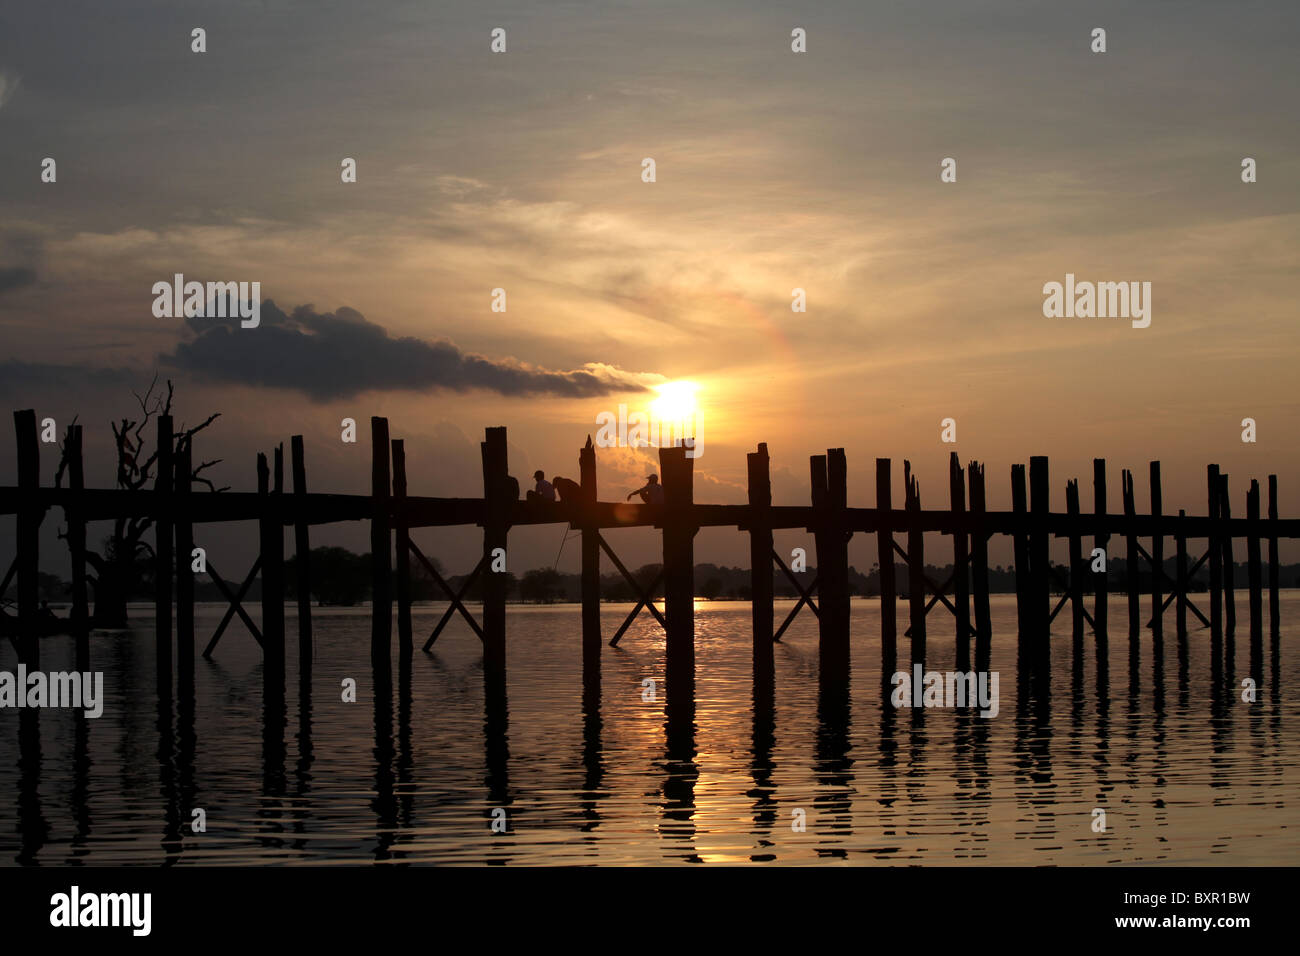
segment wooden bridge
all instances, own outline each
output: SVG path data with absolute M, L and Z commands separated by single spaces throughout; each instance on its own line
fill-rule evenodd
M 180 691 L 192 693 L 195 649 L 194 580 L 190 559 L 197 524 L 257 520 L 260 557 L 236 589 L 207 561 L 208 573 L 230 605 L 204 654 L 209 654 L 236 615 L 262 646 L 267 694 L 283 696 L 285 667 L 284 529 L 294 529 L 300 675 L 309 681 L 312 664 L 310 528 L 335 521 L 371 522 L 373 617 L 371 657 L 377 673 L 390 669 L 395 602 L 400 667 L 409 668 L 414 645 L 411 611 L 411 561 L 420 562 L 445 593 L 450 605 L 423 646 L 427 651 L 455 613 L 462 616 L 482 642 L 488 687 L 505 687 L 507 578 L 490 567 L 514 526 L 565 522 L 580 532 L 583 674 L 598 686 L 601 648 L 600 555 L 604 551 L 639 599 L 609 640 L 615 645 L 644 608 L 665 630 L 668 686 L 694 689 L 694 536 L 700 527 L 734 527 L 750 536 L 754 675 L 771 676 L 774 645 L 805 606 L 818 618 L 821 675 L 832 680 L 847 677 L 850 651 L 848 543 L 855 533 L 875 536 L 880 570 L 883 673 L 892 673 L 897 654 L 896 555 L 906 568 L 911 662 L 925 663 L 929 613 L 941 603 L 952 616 L 958 669 L 976 668 L 987 670 L 991 644 L 988 543 L 994 534 L 1013 538 L 1020 661 L 1032 674 L 1048 668 L 1050 624 L 1068 604 L 1077 654 L 1088 626 L 1103 654 L 1108 640 L 1108 576 L 1090 571 L 1092 550 L 1123 538 L 1129 639 L 1135 648 L 1144 624 L 1138 572 L 1145 561 L 1151 580 L 1149 626 L 1155 642 L 1163 641 L 1163 612 L 1174 603 L 1177 637 L 1186 641 L 1188 612 L 1210 629 L 1216 662 L 1235 632 L 1233 540 L 1246 542 L 1252 660 L 1263 641 L 1262 546 L 1266 541 L 1271 634 L 1279 635 L 1278 539 L 1300 537 L 1300 520 L 1277 518 L 1277 476 L 1268 476 L 1267 516 L 1261 516 L 1261 484 L 1251 479 L 1242 518 L 1231 516 L 1227 475 L 1208 465 L 1206 516 L 1163 513 L 1159 462 L 1150 463 L 1150 512 L 1137 514 L 1132 472 L 1122 472 L 1122 512 L 1108 510 L 1105 460 L 1094 460 L 1092 512 L 1081 513 L 1078 481 L 1066 483 L 1066 512 L 1049 511 L 1049 460 L 1039 456 L 1011 468 L 1012 511 L 987 511 L 984 466 L 950 459 L 948 508 L 923 510 L 918 482 L 905 462 L 905 506 L 892 507 L 890 459 L 875 460 L 876 507 L 848 506 L 847 463 L 843 448 L 810 457 L 810 504 L 801 506 L 772 504 L 767 446 L 748 454 L 748 504 L 717 505 L 694 502 L 692 458 L 684 446 L 658 449 L 665 503 L 636 505 L 598 500 L 596 452 L 590 440 L 579 452 L 580 501 L 519 501 L 517 483 L 508 476 L 506 428 L 488 428 L 482 445 L 483 497 L 471 499 L 408 496 L 404 442 L 390 439 L 387 419 L 371 418 L 372 490 L 369 496 L 308 492 L 303 438 L 291 439 L 291 488 L 285 488 L 283 446 L 257 458 L 257 493 L 195 493 L 191 487 L 192 440 L 175 434 L 170 415 L 157 418 L 157 480 L 153 490 L 85 489 L 79 425 L 71 427 L 65 448 L 68 487 L 42 487 L 35 413 L 15 411 L 19 484 L 0 488 L 0 513 L 17 516 L 16 557 L 0 585 L 1 599 L 16 576 L 18 619 L 10 639 L 29 668 L 39 667 L 39 634 L 47 629 L 38 607 L 39 527 L 50 509 L 62 509 L 72 564 L 72 608 L 61 627 L 74 636 L 78 670 L 89 670 L 86 523 L 149 516 L 155 530 L 156 636 L 160 693 L 170 694 L 173 671 Z M 483 529 L 483 556 L 459 589 L 453 589 L 410 537 L 417 528 L 475 524 Z M 647 589 L 633 577 L 601 533 L 607 528 L 650 527 L 662 529 L 663 569 Z M 806 585 L 791 572 L 773 548 L 773 530 L 803 528 L 815 537 L 816 577 Z M 954 572 L 945 582 L 933 581 L 925 571 L 925 533 L 952 536 Z M 801 597 L 780 626 L 774 627 L 773 567 L 783 571 Z M 1208 617 L 1192 602 L 1191 580 L 1208 563 Z M 260 627 L 241 605 L 257 575 L 262 579 Z M 1069 567 L 1052 566 L 1048 548 L 1051 537 L 1068 539 Z M 482 577 L 481 621 L 465 606 L 465 593 Z M 1166 539 L 1173 541 L 1177 568 L 1172 578 L 1163 570 Z M 1189 541 L 1205 541 L 1203 556 L 1190 562 Z M 1065 592 L 1053 605 L 1053 581 Z M 663 612 L 654 604 L 662 585 Z

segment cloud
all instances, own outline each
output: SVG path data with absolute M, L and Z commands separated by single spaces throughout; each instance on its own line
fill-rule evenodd
M 482 389 L 509 396 L 539 395 L 578 398 L 645 389 L 649 377 L 594 363 L 575 370 L 557 371 L 512 361 L 498 361 L 466 353 L 449 341 L 430 342 L 412 337 L 392 338 L 386 330 L 349 307 L 319 314 L 311 305 L 298 306 L 287 314 L 268 299 L 261 304 L 261 324 L 255 329 L 240 328 L 237 320 L 197 318 L 185 320 L 196 336 L 160 358 L 160 363 L 212 381 L 296 390 L 318 401 L 346 398 L 366 391 L 443 390 L 458 392 Z
M 12 359 L 0 362 L 0 395 L 14 397 L 26 401 L 25 396 L 38 389 L 58 389 L 64 391 L 85 385 L 121 388 L 137 387 L 143 378 L 147 385 L 149 372 L 124 368 L 94 367 L 26 362 Z
M 36 275 L 33 269 L 20 267 L 0 267 L 0 294 L 34 284 L 36 280 Z

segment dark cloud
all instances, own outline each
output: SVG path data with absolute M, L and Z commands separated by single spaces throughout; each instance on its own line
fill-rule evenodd
M 643 388 L 633 377 L 605 367 L 558 371 L 496 361 L 465 353 L 449 341 L 431 342 L 411 337 L 395 338 L 354 310 L 346 307 L 330 313 L 317 313 L 311 305 L 298 306 L 288 315 L 270 300 L 262 302 L 260 326 L 242 329 L 237 319 L 187 318 L 186 323 L 196 336 L 160 358 L 161 363 L 215 381 L 298 390 L 316 400 L 347 398 L 366 391 L 407 390 L 490 390 L 505 395 L 549 395 L 565 397 L 587 397 Z
M 0 294 L 34 284 L 36 280 L 36 274 L 34 270 L 22 267 L 0 267 Z
M 98 368 L 81 366 L 23 362 L 18 360 L 0 361 L 0 395 L 25 400 L 22 396 L 36 389 L 70 389 L 83 385 L 137 388 L 142 379 L 147 386 L 151 373 L 123 368 Z

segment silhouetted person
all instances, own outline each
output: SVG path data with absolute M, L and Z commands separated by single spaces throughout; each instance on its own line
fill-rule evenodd
M 647 484 L 641 488 L 629 494 L 626 499 L 630 501 L 633 496 L 639 496 L 644 504 L 663 504 L 665 499 L 663 486 L 660 485 L 656 474 L 649 474 L 647 478 Z
M 579 483 L 570 479 L 559 476 L 555 476 L 553 480 L 553 486 L 560 502 L 565 503 L 576 503 L 582 501 L 581 487 Z
M 530 501 L 538 500 L 552 502 L 556 501 L 556 492 L 551 482 L 547 481 L 542 470 L 538 470 L 534 473 L 535 489 L 527 492 L 526 499 Z

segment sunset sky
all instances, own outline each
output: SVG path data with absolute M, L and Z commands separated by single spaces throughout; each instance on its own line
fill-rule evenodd
M 223 412 L 198 448 L 224 484 L 251 489 L 256 452 L 304 433 L 312 491 L 364 491 L 369 481 L 369 443 L 341 444 L 339 419 L 385 415 L 406 443 L 413 494 L 473 495 L 482 489 L 478 445 L 484 425 L 509 426 L 511 474 L 577 474 L 577 452 L 602 411 L 644 408 L 662 382 L 697 382 L 703 453 L 696 463 L 697 501 L 744 501 L 745 452 L 769 442 L 777 503 L 808 503 L 808 454 L 845 447 L 851 504 L 874 504 L 874 457 L 894 457 L 899 502 L 903 458 L 912 459 L 927 507 L 946 506 L 948 452 L 987 462 L 990 508 L 1008 507 L 1010 463 L 1051 455 L 1053 507 L 1062 511 L 1067 477 L 1090 489 L 1092 457 L 1108 457 L 1117 510 L 1121 467 L 1136 469 L 1140 511 L 1147 510 L 1147 462 L 1163 460 L 1166 511 L 1205 512 L 1205 464 L 1218 461 L 1231 477 L 1235 511 L 1251 478 L 1279 473 L 1283 515 L 1300 515 L 1297 282 L 1300 269 L 1299 7 L 1293 2 L 982 2 L 686 3 L 173 3 L 121 1 L 6 6 L 0 23 L 0 395 L 9 406 L 85 425 L 90 483 L 112 481 L 110 418 L 123 416 L 156 371 L 175 380 L 184 421 Z M 263 326 L 212 330 L 151 314 L 153 282 L 185 278 L 262 282 Z M 1150 281 L 1153 321 L 1044 318 L 1042 286 L 1070 273 L 1090 281 Z M 653 451 L 600 450 L 601 497 L 621 499 L 657 467 Z M 563 533 L 559 526 L 514 533 L 511 571 L 551 563 Z M 747 563 L 745 537 L 717 530 L 697 539 L 696 560 Z M 433 532 L 427 540 L 452 571 L 469 570 L 474 533 Z M 628 535 L 628 561 L 654 560 L 656 537 Z M 220 547 L 250 557 L 257 535 L 222 531 Z M 359 525 L 316 538 L 366 548 Z M 850 557 L 864 571 L 874 562 L 875 542 L 858 541 Z M 11 437 L 0 454 L 0 483 L 15 481 Z M 507 29 L 507 53 L 489 52 L 492 28 Z M 807 29 L 807 53 L 790 52 L 792 28 Z M 1092 28 L 1107 29 L 1107 53 L 1090 52 Z M 944 157 L 957 159 L 957 183 L 939 182 Z M 939 441 L 944 417 L 957 420 L 958 443 Z M 1258 161 L 1258 183 L 1241 182 L 1242 158 Z M 1240 441 L 1244 417 L 1258 421 L 1258 443 Z M 356 158 L 357 183 L 339 181 L 343 158 Z M 192 28 L 207 30 L 207 53 L 191 53 Z M 43 158 L 57 160 L 57 183 L 40 182 Z M 506 289 L 508 312 L 491 312 L 491 290 Z M 807 313 L 790 311 L 793 288 L 807 290 Z M 641 182 L 644 157 L 656 160 L 657 182 Z M 42 478 L 51 480 L 56 454 L 43 447 Z M 12 521 L 3 522 L 0 551 L 11 550 Z

